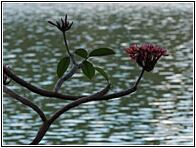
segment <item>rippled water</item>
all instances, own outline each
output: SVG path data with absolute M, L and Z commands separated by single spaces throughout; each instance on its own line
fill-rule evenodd
M 52 90 L 57 79 L 56 72 L 56 66 L 59 59 L 64 56 L 64 49 L 62 37 L 58 30 L 46 22 L 48 20 L 56 20 L 68 13 L 68 19 L 74 22 L 72 29 L 67 33 L 69 46 L 73 50 L 80 48 L 87 48 L 89 51 L 98 47 L 109 47 L 114 49 L 117 54 L 114 56 L 93 59 L 92 62 L 102 67 L 109 73 L 112 84 L 111 92 L 113 92 L 125 89 L 133 85 L 141 69 L 135 62 L 131 60 L 125 52 L 125 49 L 134 44 L 139 44 L 150 43 L 158 45 L 168 50 L 170 56 L 161 58 L 152 72 L 145 72 L 137 91 L 128 96 L 107 101 L 91 102 L 78 106 L 63 114 L 51 127 L 43 139 L 39 144 L 58 145 L 172 145 L 193 145 L 193 25 L 193 20 L 192 13 L 193 7 L 191 3 L 163 3 L 152 4 L 148 3 L 67 3 L 3 3 L 3 62 L 10 66 L 15 73 L 25 80 L 42 88 Z M 41 124 L 39 117 L 30 109 L 4 94 L 3 103 L 3 145 L 10 145 L 27 144 L 31 142 Z M 102 77 L 98 75 L 91 81 L 84 77 L 79 70 L 74 77 L 67 81 L 62 87 L 61 92 L 68 94 L 89 94 L 101 89 L 106 84 Z M 9 87 L 21 95 L 28 98 L 40 106 L 44 111 L 48 117 L 58 109 L 69 102 L 51 98 L 42 97 L 29 91 L 12 81 Z

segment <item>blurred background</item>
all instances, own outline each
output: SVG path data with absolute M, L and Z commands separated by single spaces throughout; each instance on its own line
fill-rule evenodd
M 3 3 L 3 63 L 11 66 L 13 72 L 25 80 L 37 86 L 45 89 L 52 90 L 57 80 L 56 69 L 58 61 L 66 55 L 64 47 L 62 34 L 58 29 L 46 22 L 49 20 L 54 22 L 67 14 L 69 22 L 74 21 L 72 28 L 67 33 L 69 47 L 72 52 L 79 48 L 84 48 L 90 51 L 96 48 L 103 47 L 108 47 L 113 49 L 117 55 L 95 58 L 90 60 L 94 65 L 102 67 L 108 74 L 112 84 L 111 93 L 125 89 L 133 86 L 141 70 L 135 61 L 131 60 L 125 50 L 130 46 L 136 44 L 154 44 L 168 50 L 169 56 L 161 58 L 156 65 L 154 70 L 150 72 L 145 72 L 141 80 L 137 91 L 132 94 L 125 97 L 113 99 L 108 101 L 89 102 L 72 109 L 60 116 L 50 128 L 43 139 L 39 144 L 46 145 L 193 145 L 193 7 L 192 3 L 82 3 L 50 3 Z M 41 124 L 40 118 L 32 110 L 4 94 L 3 103 L 3 145 L 21 145 L 30 143 L 35 136 Z M 102 76 L 97 74 L 90 82 L 79 69 L 73 77 L 63 84 L 60 92 L 67 94 L 74 95 L 90 94 L 99 90 L 107 84 Z M 8 87 L 21 95 L 31 100 L 41 107 L 48 117 L 60 108 L 70 102 L 54 98 L 43 97 L 29 91 L 13 81 L 12 80 Z

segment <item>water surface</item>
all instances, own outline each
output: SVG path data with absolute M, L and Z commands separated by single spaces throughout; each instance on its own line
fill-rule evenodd
M 54 27 L 46 22 L 48 20 L 55 21 L 67 14 L 70 21 L 74 21 L 72 28 L 67 33 L 69 48 L 73 51 L 78 48 L 84 48 L 89 51 L 99 47 L 111 47 L 117 54 L 114 56 L 92 59 L 91 62 L 107 71 L 112 84 L 111 93 L 132 87 L 141 70 L 135 61 L 130 60 L 129 56 L 125 53 L 125 49 L 134 44 L 154 44 L 162 47 L 168 50 L 170 56 L 161 58 L 158 62 L 154 70 L 150 72 L 145 72 L 137 91 L 128 96 L 107 101 L 89 102 L 72 109 L 62 115 L 51 127 L 43 139 L 39 144 L 46 145 L 151 145 L 193 145 L 193 25 L 193 7 L 191 3 L 157 3 L 155 4 L 147 3 L 37 3 L 3 3 L 3 62 L 11 66 L 13 72 L 25 80 L 37 86 L 45 89 L 52 90 L 57 80 L 56 67 L 59 59 L 65 56 L 63 42 L 61 33 Z M 3 103 L 3 145 L 22 145 L 30 143 L 36 134 L 41 124 L 39 117 L 32 110 L 4 94 Z M 62 86 L 61 92 L 73 95 L 89 94 L 100 90 L 107 83 L 98 73 L 92 81 L 88 80 L 80 70 Z M 33 93 L 12 81 L 8 87 L 21 95 L 28 98 L 40 106 L 44 111 L 48 117 L 58 109 L 69 102 L 53 98 L 43 97 Z

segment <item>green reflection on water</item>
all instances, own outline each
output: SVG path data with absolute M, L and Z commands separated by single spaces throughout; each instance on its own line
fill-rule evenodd
M 160 46 L 168 50 L 170 56 L 160 60 L 154 70 L 149 73 L 146 71 L 139 86 L 138 90 L 131 95 L 118 99 L 107 101 L 93 102 L 84 104 L 69 111 L 61 116 L 50 129 L 40 144 L 62 145 L 69 144 L 125 144 L 136 145 L 140 144 L 147 145 L 151 144 L 170 145 L 187 145 L 192 144 L 192 83 L 193 85 L 192 76 L 192 55 L 193 51 L 192 44 L 192 4 L 135 4 L 131 3 L 127 4 L 91 4 L 91 8 L 88 4 L 49 4 L 43 3 L 32 4 L 28 3 L 24 4 L 14 4 L 8 3 L 3 6 L 3 45 L 4 63 L 10 65 L 15 73 L 24 79 L 42 88 L 52 90 L 57 79 L 56 72 L 56 68 L 58 60 L 65 56 L 62 37 L 60 32 L 45 21 L 50 20 L 57 20 L 66 13 L 70 19 L 74 21 L 73 27 L 68 33 L 68 41 L 71 51 L 80 48 L 85 48 L 89 51 L 98 47 L 109 47 L 114 49 L 117 54 L 108 58 L 97 58 L 91 61 L 104 68 L 109 74 L 113 86 L 111 92 L 118 91 L 129 87 L 133 85 L 141 69 L 128 56 L 125 52 L 125 49 L 134 44 L 152 43 Z M 37 115 L 32 111 L 26 107 L 8 97 L 4 94 L 3 118 L 4 126 L 4 144 L 8 145 L 13 144 L 28 144 L 35 135 L 41 123 Z M 98 76 L 91 81 L 87 80 L 79 70 L 76 75 L 65 83 L 60 91 L 69 94 L 84 94 L 94 92 L 100 89 L 105 83 L 102 77 Z M 23 96 L 28 98 L 35 102 L 45 111 L 48 117 L 68 101 L 57 100 L 54 98 L 41 97 L 21 87 L 13 81 L 10 87 Z

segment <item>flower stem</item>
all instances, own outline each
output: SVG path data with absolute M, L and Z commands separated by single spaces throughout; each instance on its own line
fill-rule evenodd
M 134 86 L 137 87 L 137 86 L 139 82 L 142 77 L 145 70 L 144 68 L 143 68 L 140 74 L 140 75 L 137 80 Z

